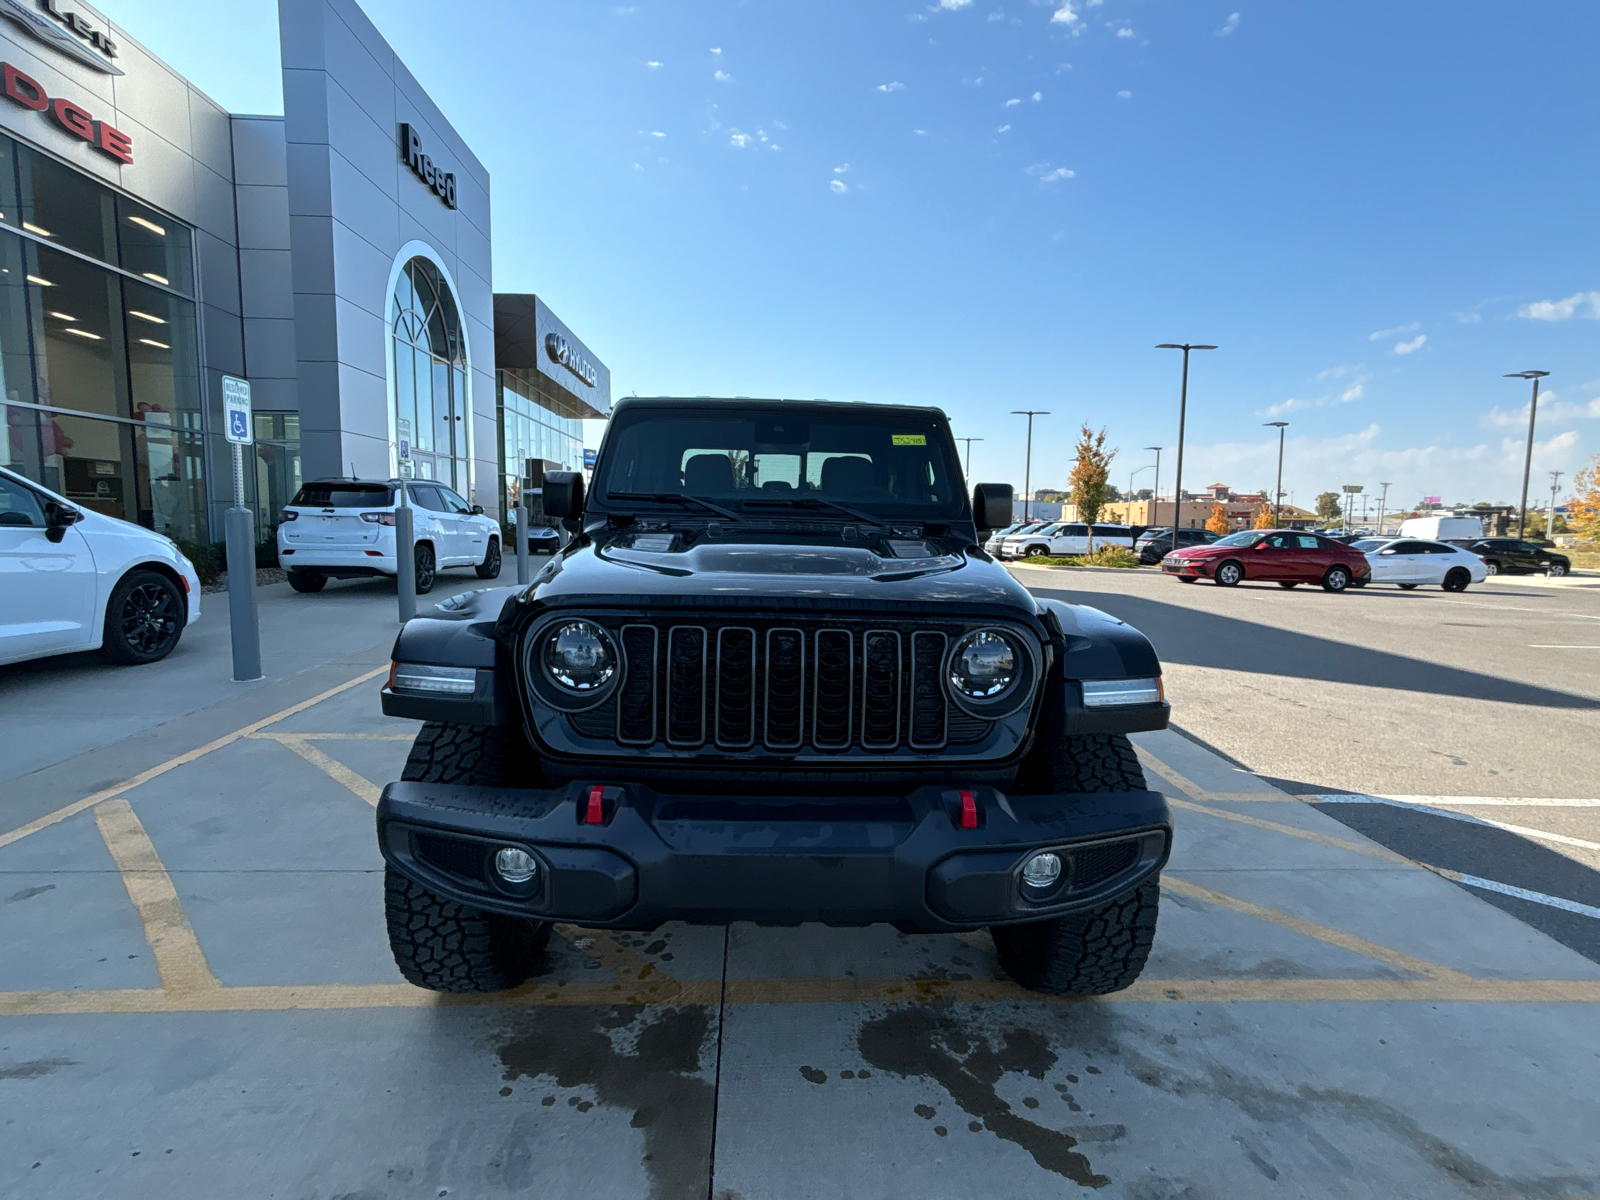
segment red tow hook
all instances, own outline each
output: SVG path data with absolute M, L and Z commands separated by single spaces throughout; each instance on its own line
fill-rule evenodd
M 604 789 L 603 785 L 596 785 L 589 791 L 583 823 L 591 825 L 600 825 L 604 823 L 604 811 L 603 807 Z
M 976 829 L 978 825 L 978 816 L 975 798 L 973 792 L 966 790 L 961 790 L 959 794 L 961 807 L 959 825 L 963 829 Z

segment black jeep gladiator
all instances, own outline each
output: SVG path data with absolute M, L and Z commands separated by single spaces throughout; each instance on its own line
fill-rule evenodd
M 979 547 L 986 532 L 1011 521 L 1011 488 L 980 483 L 968 500 L 951 428 L 938 409 L 824 402 L 628 398 L 616 404 L 587 496 L 580 473 L 548 473 L 543 508 L 576 535 L 525 587 L 486 589 L 447 601 L 401 630 L 382 710 L 424 722 L 401 778 L 384 789 L 377 816 L 391 945 L 403 976 L 441 992 L 514 988 L 530 975 L 556 920 L 602 929 L 650 930 L 665 922 L 861 925 L 887 921 L 908 932 L 991 930 L 1003 967 L 1025 987 L 1052 993 L 1101 994 L 1127 987 L 1143 969 L 1157 924 L 1158 874 L 1171 849 L 1171 816 L 1161 794 L 1149 790 L 1126 734 L 1167 726 L 1158 657 L 1140 632 L 1098 610 L 1034 597 Z

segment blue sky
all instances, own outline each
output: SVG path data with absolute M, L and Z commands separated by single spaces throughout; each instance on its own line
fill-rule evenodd
M 1600 282 L 1594 212 L 1600 193 L 1592 124 L 1600 7 L 1578 0 L 1528 5 L 1434 2 L 1253 5 L 1244 0 L 927 1 L 434 3 L 368 0 L 366 10 L 492 172 L 496 290 L 539 292 L 612 368 L 615 394 L 770 395 L 938 404 L 973 445 L 973 476 L 1022 483 L 1023 407 L 1052 411 L 1035 425 L 1034 486 L 1061 485 L 1079 423 L 1109 426 L 1117 485 L 1175 441 L 1179 357 L 1156 342 L 1217 342 L 1192 365 L 1185 484 L 1270 488 L 1277 446 L 1266 420 L 1290 420 L 1284 484 L 1299 503 L 1342 484 L 1392 481 L 1391 500 L 1515 500 L 1521 475 L 1528 389 L 1504 372 L 1546 368 L 1531 492 L 1548 496 L 1550 469 L 1573 472 L 1600 448 Z M 231 0 L 225 23 L 212 0 L 106 0 L 107 14 L 234 111 L 281 111 L 274 4 Z M 1162 455 L 1162 491 L 1172 486 L 1172 449 Z

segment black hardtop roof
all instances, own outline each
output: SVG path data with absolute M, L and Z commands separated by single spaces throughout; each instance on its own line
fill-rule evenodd
M 397 478 L 385 479 L 366 479 L 347 477 L 326 477 L 307 480 L 303 480 L 301 486 L 330 485 L 386 487 L 395 485 L 402 481 Z M 425 481 L 413 480 L 412 482 L 422 482 L 437 483 L 433 480 Z
M 689 410 L 722 407 L 769 411 L 789 411 L 807 409 L 825 412 L 848 410 L 866 411 L 876 414 L 913 414 L 924 417 L 932 415 L 948 422 L 948 416 L 939 407 L 812 399 L 755 398 L 739 397 L 648 397 L 629 396 L 613 401 L 613 414 L 635 406 L 655 406 Z

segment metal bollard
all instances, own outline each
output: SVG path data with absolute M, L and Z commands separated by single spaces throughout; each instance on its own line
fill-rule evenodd
M 416 616 L 417 606 L 415 567 L 414 512 L 409 503 L 407 489 L 402 481 L 399 492 L 399 504 L 395 513 L 395 532 L 399 623 L 403 624 Z
M 228 566 L 228 597 L 234 681 L 250 681 L 263 678 L 257 606 L 254 523 L 252 510 L 241 506 L 228 509 L 225 515 L 225 537 Z
M 531 576 L 531 566 L 528 542 L 528 516 L 526 507 L 519 503 L 515 509 L 515 526 L 517 562 L 517 584 L 522 585 L 528 584 Z

